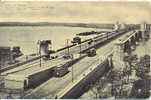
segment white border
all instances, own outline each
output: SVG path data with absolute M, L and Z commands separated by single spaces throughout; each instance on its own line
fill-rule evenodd
M 73 2 L 71 1 L 78 2 L 90 2 L 88 1 L 95 2 L 145 2 L 143 1 L 147 2 L 151 2 L 151 0 L 0 0 L 0 1 L 4 2 L 5 1 L 50 1 L 57 2 L 66 1 L 71 2 L 69 1 Z

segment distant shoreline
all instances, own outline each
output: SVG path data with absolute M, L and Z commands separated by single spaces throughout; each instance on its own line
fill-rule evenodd
M 112 29 L 114 25 L 115 24 L 96 24 L 92 23 L 94 24 L 88 23 L 63 23 L 49 22 L 39 22 L 35 23 L 23 22 L 0 22 L 0 27 L 13 27 L 18 26 L 22 27 L 29 26 L 60 26 L 73 27 L 77 27 L 92 28 L 106 28 L 104 29 L 108 28 L 106 29 Z

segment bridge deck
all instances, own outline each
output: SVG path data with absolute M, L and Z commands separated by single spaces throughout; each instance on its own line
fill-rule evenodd
M 55 66 L 60 66 L 58 65 L 63 64 L 71 60 L 72 59 L 65 60 L 62 58 L 57 58 L 59 59 L 44 61 L 43 60 L 40 68 L 40 61 L 38 60 L 34 61 L 31 63 L 29 64 L 31 65 L 27 64 L 23 65 L 19 67 L 15 68 L 11 70 L 9 70 L 1 74 L 4 75 L 13 74 L 18 75 L 22 75 L 26 77 L 28 77 L 28 76 L 40 71 L 44 70 L 49 68 L 49 69 Z
M 129 40 L 130 39 L 132 38 L 130 37 L 136 36 L 134 35 L 138 32 L 137 31 L 135 32 L 130 32 L 132 33 L 121 38 L 120 39 L 121 42 L 119 43 L 123 44 Z
M 49 80 L 43 84 L 32 91 L 32 92 L 25 96 L 25 98 L 52 98 L 58 93 L 66 87 L 71 83 L 72 83 L 72 73 L 71 73 L 72 71 L 71 68 L 69 69 L 71 72 L 66 75 L 65 76 L 60 78 L 56 78 L 54 77 Z M 97 56 L 93 57 L 85 57 L 85 58 L 81 60 L 77 63 L 72 66 L 74 71 L 73 74 L 74 72 L 74 80 L 78 78 L 82 73 L 83 75 L 83 72 L 89 68 L 91 68 L 100 57 L 103 57 L 107 55 L 113 50 L 114 46 L 114 42 L 110 42 L 99 49 L 97 51 Z M 128 34 L 131 34 L 131 32 L 126 33 L 125 35 L 121 36 L 121 38 Z
M 35 55 L 37 56 L 30 57 L 30 60 L 29 58 L 27 62 L 24 56 L 23 58 L 25 59 L 19 58 L 23 60 L 22 61 L 16 64 L 11 65 L 6 67 L 1 70 L 4 70 L 5 72 L 5 68 L 7 71 L 7 69 L 11 69 L 12 67 L 12 69 L 16 67 L 20 67 L 22 68 L 17 68 L 13 70 L 8 71 L 8 72 L 12 71 L 11 72 L 17 69 L 22 69 L 27 67 L 25 66 L 33 66 L 37 65 L 38 66 L 40 56 L 39 55 Z M 85 42 L 80 45 L 76 45 L 70 48 L 69 49 L 71 54 L 75 54 L 80 52 L 80 48 L 81 48 L 81 52 L 82 51 L 88 48 L 89 47 L 93 46 L 95 44 L 92 44 L 88 46 L 87 42 Z M 54 54 L 52 55 L 55 55 L 59 57 L 63 56 L 63 55 L 66 53 L 64 52 L 68 50 L 61 50 L 62 51 L 57 52 Z M 86 36 L 86 38 L 83 37 L 83 39 L 93 38 L 99 36 L 100 36 L 100 34 L 98 35 Z M 55 60 L 58 61 L 58 59 Z

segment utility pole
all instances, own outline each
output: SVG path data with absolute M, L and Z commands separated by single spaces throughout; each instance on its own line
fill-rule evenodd
M 107 33 L 107 42 L 108 40 L 108 31 Z
M 26 62 L 28 59 L 28 55 L 26 55 Z
M 87 49 L 88 45 L 87 47 L 88 43 L 86 42 L 85 45 L 85 49 Z M 85 35 L 85 41 L 87 40 Z
M 40 49 L 40 68 L 41 66 L 41 47 Z
M 0 55 L 0 81 L 2 81 L 1 78 L 1 65 L 2 67 L 1 63 L 2 65 L 1 58 L 1 53 Z M 1 85 L 1 82 L 0 84 Z M 0 86 L 0 87 L 1 87 L 2 86 Z
M 68 49 L 65 49 L 65 55 L 69 56 L 70 55 L 69 48 L 69 39 L 66 39 L 65 47 Z
M 72 83 L 74 81 L 74 77 L 73 66 L 72 67 Z M 73 54 L 72 56 L 72 61 L 73 59 Z
M 40 68 L 42 64 L 41 63 L 41 41 L 39 41 L 39 48 L 40 60 Z
M 80 50 L 80 58 L 81 56 L 81 43 L 79 44 Z
M 38 39 L 37 46 L 37 54 L 38 56 L 40 52 L 39 51 L 39 46 L 40 48 L 39 44 L 39 40 Z
M 68 57 L 70 55 L 69 48 L 69 43 L 68 45 L 69 39 L 67 39 L 67 43 L 68 53 Z
M 74 80 L 74 76 L 73 78 L 74 75 L 73 71 L 73 67 L 72 65 L 72 83 Z

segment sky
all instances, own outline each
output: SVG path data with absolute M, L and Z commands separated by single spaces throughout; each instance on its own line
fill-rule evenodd
M 1 2 L 0 5 L 0 22 L 68 22 L 73 23 L 71 22 L 82 23 L 115 23 L 118 21 L 122 23 L 140 23 L 144 22 L 151 23 L 151 3 L 147 2 Z

